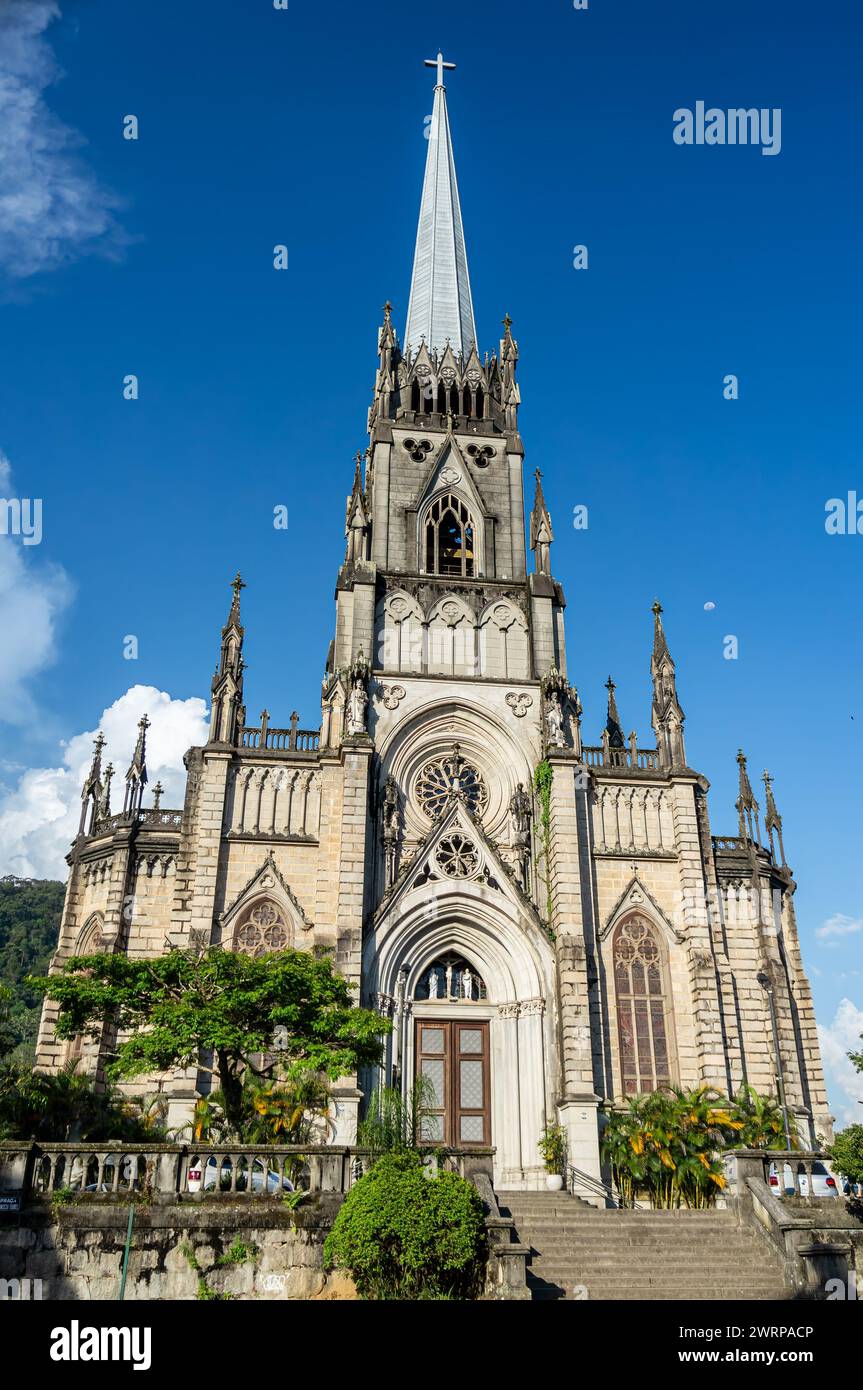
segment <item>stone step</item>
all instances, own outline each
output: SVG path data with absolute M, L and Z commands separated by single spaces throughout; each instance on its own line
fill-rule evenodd
M 688 1289 L 666 1289 L 659 1296 L 646 1300 L 643 1290 L 590 1289 L 588 1302 L 777 1302 L 793 1297 L 784 1286 L 778 1286 L 766 1293 L 750 1293 L 746 1289 L 718 1294 L 712 1290 Z M 531 1286 L 531 1294 L 535 1302 L 570 1302 L 577 1301 L 568 1290 L 543 1289 L 537 1286 Z

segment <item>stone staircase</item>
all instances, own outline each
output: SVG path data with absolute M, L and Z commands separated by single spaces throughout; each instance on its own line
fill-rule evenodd
M 501 1213 L 514 1219 L 516 1238 L 531 1249 L 527 1277 L 534 1300 L 568 1299 L 613 1300 L 774 1300 L 791 1298 L 779 1261 L 759 1234 L 739 1226 L 734 1212 L 722 1210 L 693 1211 L 686 1209 L 671 1211 L 598 1209 L 565 1193 L 497 1192 Z

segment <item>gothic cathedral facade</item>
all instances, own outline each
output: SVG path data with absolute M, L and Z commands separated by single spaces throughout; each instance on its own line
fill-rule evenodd
M 335 635 L 326 664 L 319 729 L 246 723 L 240 578 L 236 578 L 213 683 L 209 741 L 187 752 L 184 808 L 146 805 L 146 716 L 128 773 L 123 811 L 113 813 L 100 735 L 83 795 L 54 969 L 72 954 L 102 950 L 144 955 L 216 944 L 231 950 L 325 949 L 363 1001 L 393 1021 L 379 1075 L 343 1078 L 334 1090 L 335 1142 L 351 1143 L 365 1095 L 381 1083 L 407 1088 L 422 1074 L 434 1092 L 427 1136 L 447 1145 L 493 1148 L 496 1185 L 506 1190 L 544 1185 L 538 1138 L 549 1121 L 564 1125 L 576 1189 L 600 1178 L 599 1106 L 671 1083 L 784 1092 L 804 1141 L 830 1134 L 830 1124 L 810 988 L 801 960 L 780 816 L 765 774 L 764 822 L 740 753 L 737 834 L 711 834 L 706 778 L 687 764 L 683 712 L 659 603 L 653 605 L 652 748 L 641 748 L 621 725 L 610 678 L 606 724 L 598 744 L 582 742 L 582 707 L 567 664 L 563 590 L 552 570 L 552 523 L 539 475 L 526 528 L 516 342 L 507 318 L 497 352 L 479 354 L 443 76 L 439 58 L 405 339 L 400 346 L 386 305 L 364 458 L 359 456 L 346 512 L 346 554 L 337 578 Z M 193 1071 L 159 1079 L 179 1120 L 208 1082 Z M 56 1040 L 47 1003 L 39 1043 L 39 1064 L 56 1068 L 77 1050 Z M 76 1049 L 98 1070 L 99 1046 L 86 1042 Z

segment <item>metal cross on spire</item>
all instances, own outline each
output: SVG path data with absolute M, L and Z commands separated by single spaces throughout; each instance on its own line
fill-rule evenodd
M 439 50 L 436 59 L 425 60 L 425 66 L 432 67 L 437 69 L 437 81 L 436 86 L 440 87 L 444 87 L 443 76 L 444 70 L 454 70 L 456 66 L 454 63 L 444 61 L 442 54 Z

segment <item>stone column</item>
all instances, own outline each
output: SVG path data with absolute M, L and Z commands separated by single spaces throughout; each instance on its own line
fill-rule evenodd
M 550 882 L 559 996 L 560 1090 L 557 1105 L 560 1121 L 567 1132 L 569 1161 L 593 1177 L 600 1178 L 597 1108 L 599 1102 L 594 1079 L 589 975 L 596 977 L 595 948 L 595 925 L 590 918 L 588 882 L 583 882 L 581 855 L 584 827 L 579 812 L 576 773 L 579 765 L 568 750 L 551 751 L 548 759 L 552 767 Z

